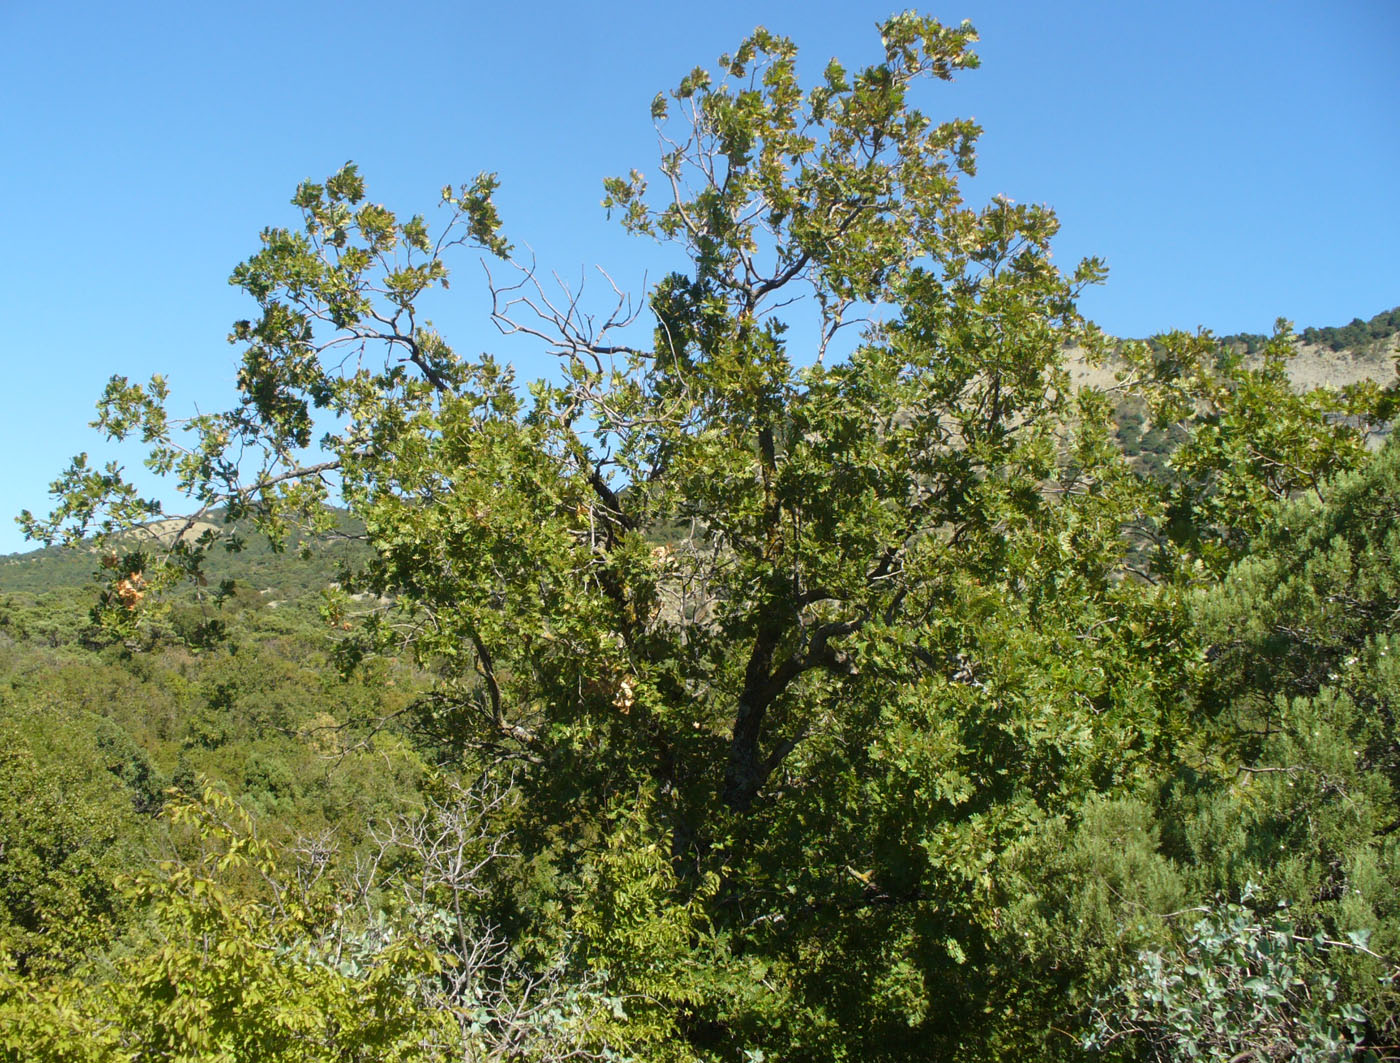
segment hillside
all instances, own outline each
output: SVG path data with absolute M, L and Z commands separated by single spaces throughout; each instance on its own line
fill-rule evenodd
M 263 538 L 250 530 L 242 532 L 242 549 L 235 552 L 217 549 L 209 554 L 204 570 L 210 587 L 229 579 L 245 589 L 254 589 L 270 600 L 296 599 L 325 587 L 344 567 L 365 560 L 369 551 L 362 538 L 363 529 L 342 511 L 335 511 L 336 529 L 330 534 L 305 542 L 295 538 L 281 550 L 273 550 Z M 37 594 L 84 585 L 100 570 L 96 554 L 89 549 L 52 546 L 21 553 L 0 555 L 0 592 Z M 151 525 L 153 539 L 160 542 L 172 520 Z
M 1294 355 L 1288 366 L 1289 377 L 1300 391 L 1323 386 L 1339 388 L 1369 380 L 1384 386 L 1396 381 L 1397 361 L 1400 356 L 1400 306 L 1377 314 L 1365 323 L 1356 317 L 1350 325 L 1335 327 L 1306 327 L 1297 333 L 1294 345 Z M 1111 388 L 1124 364 L 1111 361 L 1103 366 L 1090 366 L 1081 359 L 1071 359 L 1071 371 L 1076 383 Z M 1231 334 L 1217 337 L 1219 342 L 1245 354 L 1247 364 L 1269 339 L 1260 334 Z

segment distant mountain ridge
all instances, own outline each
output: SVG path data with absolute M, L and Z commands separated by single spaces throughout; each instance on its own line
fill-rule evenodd
M 1296 334 L 1293 357 L 1288 364 L 1288 374 L 1295 387 L 1302 391 L 1324 386 L 1339 388 L 1369 380 L 1385 386 L 1395 381 L 1400 350 L 1400 306 L 1376 314 L 1368 322 L 1355 317 L 1349 325 L 1335 327 L 1305 328 Z M 1123 366 L 1111 359 L 1104 365 L 1090 365 L 1072 354 L 1069 363 L 1072 379 L 1081 386 L 1112 387 L 1116 382 L 1116 374 Z M 1261 350 L 1270 337 L 1253 332 L 1216 336 L 1217 341 L 1243 352 L 1247 359 Z
M 327 585 L 339 575 L 342 566 L 363 563 L 370 551 L 363 538 L 363 527 L 345 511 L 331 507 L 336 525 L 333 531 L 309 540 L 303 553 L 301 540 L 290 542 L 282 552 L 272 549 L 263 537 L 250 531 L 244 535 L 244 548 L 234 553 L 218 547 L 209 552 L 204 568 L 211 586 L 229 578 L 246 587 L 264 588 L 282 598 L 296 597 Z M 99 566 L 92 550 L 53 546 L 0 556 L 0 593 L 38 593 L 86 584 Z M 185 522 L 165 518 L 144 526 L 154 543 L 166 543 Z M 217 516 L 211 521 L 203 521 L 188 534 L 222 526 Z
M 1384 351 L 1393 349 L 1396 345 L 1396 337 L 1400 335 L 1400 306 L 1378 313 L 1366 322 L 1356 317 L 1347 325 L 1338 327 L 1304 328 L 1298 335 L 1300 346 L 1312 348 L 1325 348 L 1335 353 L 1345 352 L 1366 353 L 1373 349 Z M 1253 353 L 1269 339 L 1263 334 L 1239 333 L 1219 337 L 1221 342 L 1245 347 L 1246 353 Z

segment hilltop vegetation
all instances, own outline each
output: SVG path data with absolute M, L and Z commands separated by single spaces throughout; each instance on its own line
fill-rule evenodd
M 1333 352 L 1349 352 L 1357 358 L 1376 353 L 1388 353 L 1400 331 L 1400 306 L 1378 313 L 1367 321 L 1355 318 L 1345 326 L 1306 327 L 1298 334 L 1301 344 L 1312 347 L 1323 347 Z M 1230 347 L 1241 347 L 1249 354 L 1253 354 L 1264 346 L 1269 337 L 1259 334 L 1240 333 L 1220 337 L 1220 343 Z
M 297 188 L 298 228 L 272 228 L 232 277 L 256 307 L 233 331 L 242 353 L 237 405 L 181 423 L 169 418 L 165 383 L 112 378 L 98 420 L 111 438 L 138 436 L 210 525 L 198 536 L 153 542 L 131 530 L 172 517 L 81 457 L 58 479 L 53 513 L 22 518 L 30 535 L 80 552 L 31 562 L 34 582 L 1 605 L 0 1045 L 12 1058 L 287 1060 L 1224 1060 L 1400 1058 L 1400 747 L 1397 743 L 1400 447 L 1368 448 L 1368 432 L 1393 417 L 1396 388 L 1294 389 L 1287 323 L 1251 356 L 1201 333 L 1119 344 L 1121 395 L 1072 384 L 1065 352 L 1107 359 L 1110 345 L 1075 307 L 1079 291 L 1105 274 L 1095 259 L 1062 273 L 1050 257 L 1058 222 L 1047 207 L 962 200 L 979 130 L 970 121 L 931 122 L 912 103 L 922 84 L 976 67 L 973 31 L 906 14 L 885 22 L 878 61 L 800 86 L 793 43 L 761 30 L 650 106 L 664 143 L 658 196 L 639 171 L 605 181 L 605 203 L 632 233 L 676 243 L 690 264 L 645 293 L 646 322 L 632 322 L 625 299 L 600 309 L 511 262 L 488 174 L 445 192 L 441 227 L 374 203 L 354 166 Z M 558 373 L 523 387 L 492 357 L 462 358 L 419 314 L 463 245 L 495 258 L 494 320 L 556 354 Z M 56 586 L 68 565 L 98 575 L 89 596 Z M 848 324 L 872 307 L 882 321 L 845 346 Z M 272 552 L 224 552 L 262 536 Z

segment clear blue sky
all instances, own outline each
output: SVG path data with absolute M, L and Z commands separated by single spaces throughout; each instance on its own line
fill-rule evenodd
M 0 421 L 0 552 L 26 548 L 8 517 L 23 507 L 46 508 L 46 485 L 76 450 L 102 451 L 86 422 L 109 374 L 169 375 L 178 412 L 229 402 L 236 354 L 224 341 L 230 322 L 251 309 L 226 283 L 230 268 L 254 250 L 261 227 L 295 221 L 287 200 L 299 179 L 326 176 L 349 158 L 361 164 L 374 199 L 406 213 L 432 208 L 441 185 L 498 170 L 508 237 L 534 248 L 541 264 L 569 272 L 600 262 L 622 281 L 658 275 L 656 247 L 623 236 L 598 207 L 601 177 L 655 163 L 648 101 L 696 64 L 710 64 L 758 23 L 795 37 L 811 70 L 835 54 L 852 66 L 876 58 L 875 22 L 895 8 L 866 0 L 679 4 L 263 2 L 233 4 L 0 2 L 0 136 L 4 255 L 0 259 L 0 354 L 6 372 Z M 950 23 L 970 18 L 981 33 L 983 66 L 952 85 L 930 84 L 919 102 L 932 117 L 973 116 L 985 127 L 973 193 L 1053 204 L 1064 223 L 1057 258 L 1105 257 L 1112 275 L 1083 305 L 1114 334 L 1141 335 L 1172 327 L 1265 332 L 1280 314 L 1302 326 L 1340 324 L 1399 304 L 1400 1 L 1181 0 L 1172 4 L 1111 3 L 1106 0 L 938 0 L 926 10 Z M 497 350 L 539 373 L 526 350 L 504 347 L 488 324 L 470 263 L 463 262 L 441 325 L 460 351 Z

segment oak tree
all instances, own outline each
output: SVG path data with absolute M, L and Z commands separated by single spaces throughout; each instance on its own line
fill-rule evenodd
M 1004 199 L 968 204 L 958 182 L 974 170 L 975 123 L 931 118 L 914 104 L 924 85 L 975 67 L 974 30 L 906 13 L 883 22 L 876 61 L 854 69 L 833 60 L 805 87 L 793 43 L 763 29 L 650 105 L 663 148 L 655 171 L 606 180 L 604 204 L 633 233 L 678 245 L 689 263 L 631 301 L 604 276 L 602 303 L 513 261 L 494 204 L 492 174 L 444 191 L 436 223 L 376 204 L 354 165 L 297 189 L 298 227 L 270 229 L 232 278 L 258 307 L 232 334 L 242 353 L 236 405 L 178 423 L 166 414 L 167 384 L 112 379 L 97 423 L 112 438 L 140 437 L 211 530 L 153 551 L 116 536 L 105 612 L 115 626 L 138 624 L 151 599 L 250 519 L 275 540 L 327 520 L 325 502 L 342 501 L 362 523 L 375 555 L 353 585 L 371 604 L 332 603 L 344 661 L 409 654 L 436 677 L 417 719 L 481 770 L 509 766 L 521 795 L 511 824 L 538 872 L 502 905 L 523 941 L 569 928 L 583 939 L 576 954 L 625 996 L 637 1027 L 677 1056 L 784 1047 L 804 1057 L 894 1058 L 971 1044 L 1000 969 L 1031 961 L 1007 917 L 1015 897 L 1002 857 L 1097 793 L 1140 785 L 1173 741 L 1161 694 L 1177 681 L 1175 613 L 1122 573 L 1123 527 L 1145 495 L 1110 443 L 1106 399 L 1071 387 L 1064 351 L 1100 344 L 1075 307 L 1078 291 L 1105 273 L 1093 259 L 1064 274 L 1052 261 L 1053 211 Z M 461 251 L 487 255 L 496 325 L 536 340 L 558 359 L 554 373 L 523 386 L 498 359 L 464 357 L 425 321 L 423 307 Z M 78 460 L 55 485 L 59 508 L 27 529 L 41 538 L 108 534 L 167 514 L 120 475 Z

